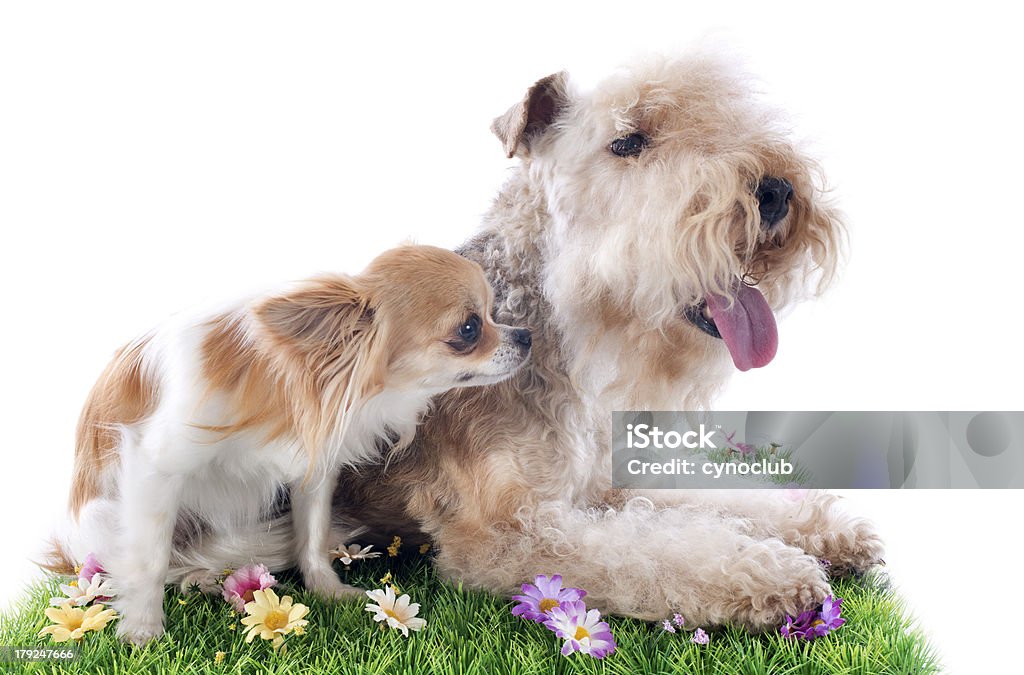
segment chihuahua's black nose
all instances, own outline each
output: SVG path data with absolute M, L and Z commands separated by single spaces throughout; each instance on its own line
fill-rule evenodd
M 527 329 L 523 329 L 514 329 L 512 334 L 515 342 L 525 349 L 530 349 L 532 342 L 531 332 Z
M 762 180 L 756 189 L 756 197 L 758 201 L 762 228 L 769 229 L 778 223 L 788 214 L 790 201 L 793 195 L 793 188 L 791 183 L 783 178 L 769 177 Z

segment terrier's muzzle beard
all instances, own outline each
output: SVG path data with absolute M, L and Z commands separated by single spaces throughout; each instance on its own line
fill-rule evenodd
M 697 303 L 684 308 L 684 316 L 694 325 L 707 334 L 724 341 L 737 368 L 742 371 L 765 366 L 775 357 L 778 345 L 777 327 L 774 315 L 762 293 L 754 287 L 736 278 L 729 287 L 727 296 L 710 293 Z M 763 235 L 769 235 L 789 213 L 793 192 L 792 183 L 785 178 L 767 177 L 760 181 L 754 195 L 758 203 L 759 226 Z
M 756 287 L 747 285 L 737 278 L 730 290 L 730 297 L 711 293 L 699 302 L 684 309 L 684 315 L 695 326 L 710 336 L 724 340 L 737 369 L 744 371 L 765 366 L 775 357 L 778 345 L 777 327 L 774 315 L 763 294 Z

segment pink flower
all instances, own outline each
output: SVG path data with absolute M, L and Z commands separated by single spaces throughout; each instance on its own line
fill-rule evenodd
M 223 597 L 238 613 L 244 613 L 246 604 L 254 601 L 254 591 L 263 590 L 275 586 L 277 582 L 264 565 L 249 565 L 238 569 L 224 580 L 223 587 Z
M 545 626 L 556 633 L 557 637 L 566 641 L 561 651 L 565 657 L 576 651 L 600 659 L 616 651 L 616 643 L 607 622 L 600 621 L 600 612 L 594 608 L 588 611 L 583 601 L 564 602 L 550 610 L 548 620 L 544 622 Z
M 728 444 L 738 450 L 743 455 L 756 453 L 756 448 L 750 444 L 742 442 L 734 442 L 733 439 L 737 431 L 734 431 L 726 436 Z
M 710 639 L 709 635 L 701 628 L 697 628 L 692 637 L 691 642 L 698 645 L 706 645 L 709 643 Z
M 666 619 L 662 622 L 663 630 L 670 633 L 676 633 L 676 629 L 668 619 Z
M 79 577 L 91 580 L 96 573 L 106 574 L 106 572 L 93 553 L 89 553 L 86 557 L 81 568 L 78 573 Z

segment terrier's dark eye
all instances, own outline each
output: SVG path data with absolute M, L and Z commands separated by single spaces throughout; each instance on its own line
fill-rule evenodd
M 610 144 L 609 148 L 612 153 L 621 157 L 630 157 L 639 155 L 649 143 L 648 137 L 639 131 L 626 136 L 616 139 Z
M 458 330 L 459 337 L 467 344 L 473 344 L 479 339 L 480 334 L 481 321 L 479 315 L 473 314 L 466 321 Z

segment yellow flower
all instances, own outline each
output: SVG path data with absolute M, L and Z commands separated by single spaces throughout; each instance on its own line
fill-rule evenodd
M 426 554 L 430 549 L 431 548 L 431 544 L 427 543 L 425 543 L 419 546 L 419 553 L 422 555 Z
M 64 642 L 70 640 L 81 640 L 86 632 L 103 630 L 109 622 L 117 617 L 113 609 L 105 609 L 103 604 L 94 604 L 86 610 L 73 606 L 70 601 L 57 608 L 47 608 L 44 613 L 55 624 L 47 627 L 40 631 L 39 636 L 50 634 L 53 642 Z
M 225 659 L 226 653 L 222 651 L 217 651 L 214 657 L 214 663 L 220 665 Z
M 393 538 L 392 544 L 387 547 L 388 552 L 390 557 L 397 557 L 399 552 L 402 541 L 400 537 L 396 535 Z
M 378 581 L 382 584 L 387 584 L 392 581 L 392 575 L 390 571 L 389 571 Z
M 188 599 L 178 599 L 179 606 L 180 605 L 186 605 L 188 601 L 186 600 Z
M 232 631 L 236 630 L 237 625 L 234 623 L 232 623 L 228 625 L 228 630 Z
M 244 605 L 247 616 L 242 619 L 242 624 L 248 627 L 246 642 L 250 643 L 258 635 L 265 640 L 272 640 L 275 651 L 283 642 L 284 636 L 296 629 L 307 625 L 308 621 L 302 618 L 310 611 L 304 604 L 293 604 L 290 595 L 279 599 L 272 589 L 254 590 L 254 601 Z

